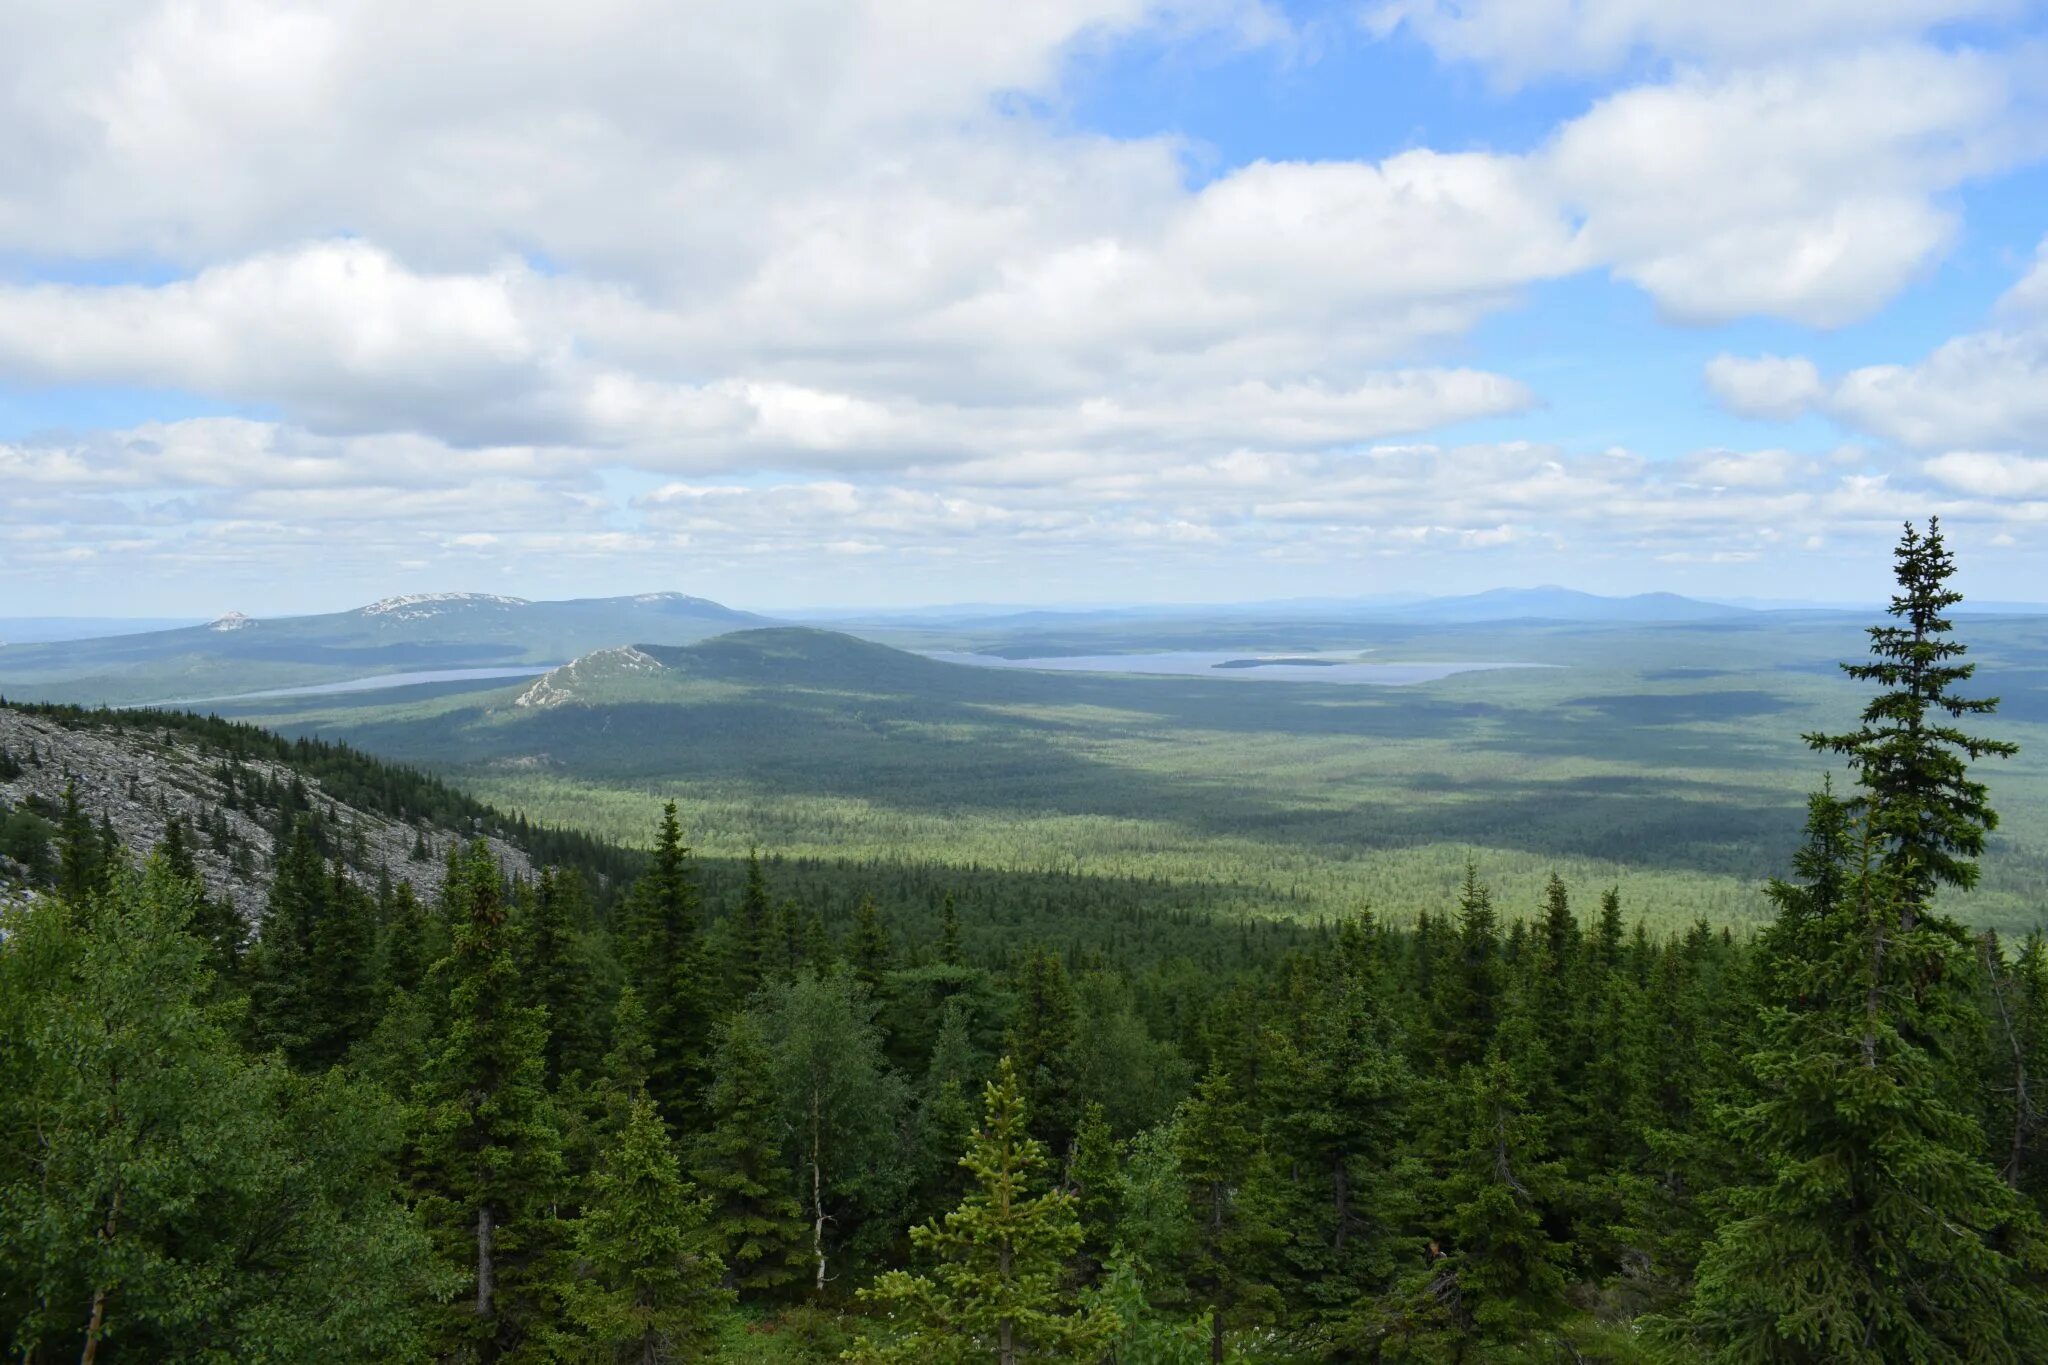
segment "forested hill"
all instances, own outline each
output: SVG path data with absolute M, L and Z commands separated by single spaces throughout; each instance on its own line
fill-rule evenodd
M 542 863 L 576 868 L 599 893 L 636 872 L 639 856 L 582 835 L 544 829 L 494 809 L 423 773 L 367 756 L 340 743 L 283 739 L 255 727 L 182 712 L 92 710 L 0 702 L 0 884 L 53 885 L 62 877 L 61 850 L 66 820 L 90 824 L 99 843 L 144 855 L 162 844 L 175 826 L 210 894 L 249 907 L 265 898 L 282 844 L 301 823 L 323 855 L 366 882 L 388 875 L 426 893 L 439 887 L 448 848 L 481 837 L 511 874 L 524 875 Z

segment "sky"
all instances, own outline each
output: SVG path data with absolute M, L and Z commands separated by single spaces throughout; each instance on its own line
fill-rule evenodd
M 1974 596 L 2048 599 L 2048 5 L 2039 0 L 1833 0 L 1705 5 L 1693 0 L 771 0 L 582 0 L 574 5 L 378 0 L 14 0 L 0 8 L 0 615 L 280 613 L 342 609 L 395 593 L 473 589 L 541 598 L 676 589 L 751 608 L 956 602 L 1240 601 L 1560 584 L 1598 591 L 1863 600 L 1880 594 L 1900 521 L 1940 515 Z

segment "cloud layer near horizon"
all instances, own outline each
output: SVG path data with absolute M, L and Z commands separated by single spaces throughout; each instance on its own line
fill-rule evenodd
M 1071 61 L 1134 41 L 1313 65 L 1316 27 L 1258 0 L 742 4 L 525 6 L 208 2 L 26 4 L 0 18 L 0 256 L 27 264 L 0 283 L 0 379 L 44 392 L 174 393 L 184 416 L 0 443 L 0 573 L 30 584 L 155 572 L 256 582 L 327 545 L 332 573 L 476 582 L 535 556 L 689 586 L 775 564 L 783 595 L 847 582 L 834 558 L 973 562 L 962 591 L 1085 555 L 1160 572 L 1242 559 L 1297 566 L 1523 545 L 1648 562 L 1737 561 L 1932 510 L 2008 532 L 2047 519 L 2040 447 L 2048 347 L 2039 265 L 1986 328 L 1893 363 L 1829 375 L 1802 357 L 1724 355 L 1700 381 L 1731 412 L 1779 422 L 1819 413 L 1871 443 L 1668 456 L 1436 433 L 1539 411 L 1542 367 L 1470 363 L 1467 339 L 1556 281 L 1609 277 L 1682 326 L 1760 317 L 1821 329 L 1869 318 L 1939 262 L 1958 231 L 1954 191 L 2042 156 L 2041 56 L 2026 44 L 1937 42 L 1940 25 L 2013 21 L 2025 7 L 1988 0 L 1814 4 L 1746 18 L 1646 0 L 1415 2 L 1371 8 L 1355 40 L 1416 43 L 1503 86 L 1635 70 L 1524 147 L 1411 149 L 1360 160 L 1250 160 L 1193 174 L 1194 149 L 1168 136 L 1105 136 L 1074 121 L 1062 100 Z

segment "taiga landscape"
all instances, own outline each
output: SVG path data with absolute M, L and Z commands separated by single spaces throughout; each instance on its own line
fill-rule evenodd
M 150 1 L 0 9 L 0 1350 L 23 1365 L 147 1363 L 1389 1365 L 2024 1365 L 2048 1358 L 2048 147 L 2048 10 L 1980 0 L 1709 9 L 1657 0 L 1121 0 L 530 5 Z

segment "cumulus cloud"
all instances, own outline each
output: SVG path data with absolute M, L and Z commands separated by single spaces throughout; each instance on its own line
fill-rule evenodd
M 1589 249 L 1683 320 L 1716 321 L 1762 312 L 1825 327 L 1856 320 L 1891 297 L 1948 243 L 1954 223 L 1931 196 L 2020 155 L 2011 126 L 2015 101 L 2005 58 L 1905 45 L 1723 73 L 1692 72 L 1610 96 L 1561 130 L 1545 160 L 1564 193 L 1584 208 Z
M 1777 420 L 1790 420 L 1805 413 L 1825 395 L 1817 365 L 1807 358 L 1768 355 L 1746 358 L 1723 354 L 1708 362 L 1705 374 L 1707 385 L 1725 409 L 1740 416 Z
M 294 554 L 325 526 L 348 562 L 442 564 L 450 557 L 718 554 L 744 564 L 763 547 L 831 546 L 851 560 L 1000 553 L 1003 544 L 1263 555 L 1604 542 L 1610 524 L 1647 543 L 1807 527 L 1936 492 L 1970 506 L 1963 464 L 1887 469 L 1766 450 L 1667 459 L 1462 440 L 1457 425 L 1541 406 L 1540 379 L 1471 364 L 1464 339 L 1548 281 L 1605 271 L 1690 325 L 1759 314 L 1824 327 L 1864 317 L 1940 257 L 1954 233 L 1952 190 L 2041 151 L 2022 58 L 1924 42 L 1931 25 L 2014 13 L 2019 0 L 1815 0 L 1811 5 L 1684 7 L 1639 0 L 1408 0 L 1374 19 L 1511 78 L 1630 67 L 1632 78 L 1523 149 L 1413 147 L 1385 157 L 1206 166 L 1175 138 L 1099 136 L 1072 128 L 1060 101 L 1071 59 L 1133 38 L 1288 48 L 1289 20 L 1262 0 L 970 0 L 934 7 L 833 0 L 675 7 L 633 0 L 574 6 L 77 2 L 0 8 L 0 255 L 82 267 L 0 283 L 0 379 L 17 386 L 167 389 L 275 420 L 215 418 L 0 445 L 0 524 L 61 516 L 69 531 L 34 554 L 164 555 L 207 567 Z M 1782 419 L 1814 406 L 1919 453 L 2019 449 L 2040 425 L 2042 267 L 1987 330 L 1921 360 L 1827 379 L 1800 357 L 1717 358 L 1707 383 L 1731 411 Z
M 1925 470 L 1940 484 L 1963 493 L 1990 498 L 2036 499 L 2048 497 L 2048 459 L 2029 458 L 2015 454 L 1955 451 L 1943 454 L 1926 461 Z

